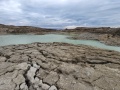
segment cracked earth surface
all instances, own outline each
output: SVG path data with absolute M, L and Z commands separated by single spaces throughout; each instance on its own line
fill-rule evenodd
M 120 53 L 118 52 L 108 50 L 104 50 L 88 46 L 80 45 L 75 45 L 63 43 L 32 43 L 34 44 L 16 45 L 4 46 L 0 47 L 0 90 L 120 90 Z

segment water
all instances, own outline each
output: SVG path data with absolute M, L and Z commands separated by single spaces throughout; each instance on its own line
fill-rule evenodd
M 78 44 L 89 45 L 91 46 L 100 48 L 105 49 L 111 50 L 118 51 L 120 52 L 120 47 L 114 46 L 109 46 L 99 42 L 100 41 L 90 40 L 73 40 L 66 38 L 69 36 L 63 35 L 51 34 L 48 34 L 44 35 L 1 35 L 0 38 L 0 46 L 12 45 L 19 44 L 27 44 L 35 42 L 40 42 L 44 43 L 51 42 L 64 42 L 74 44 Z

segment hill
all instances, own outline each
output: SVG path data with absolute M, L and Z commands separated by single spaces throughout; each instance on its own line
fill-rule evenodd
M 53 32 L 57 31 L 54 29 L 50 29 L 37 27 L 29 26 L 20 26 L 6 25 L 0 24 L 0 34 L 20 34 L 24 33 L 24 34 L 28 33 L 41 34 L 45 32 L 52 32 L 55 31 Z

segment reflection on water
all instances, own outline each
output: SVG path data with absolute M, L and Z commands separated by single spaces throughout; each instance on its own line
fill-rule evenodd
M 35 42 L 41 42 L 45 43 L 50 42 L 64 42 L 74 44 L 81 44 L 88 45 L 96 47 L 105 49 L 119 51 L 120 53 L 120 47 L 114 46 L 109 46 L 99 42 L 100 41 L 88 40 L 72 40 L 65 37 L 69 37 L 68 36 L 62 35 L 51 34 L 47 34 L 45 35 L 1 35 L 0 38 L 0 46 L 3 46 L 17 44 L 27 44 Z

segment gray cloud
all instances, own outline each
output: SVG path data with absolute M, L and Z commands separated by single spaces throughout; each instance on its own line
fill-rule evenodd
M 119 26 L 120 22 L 120 1 L 118 0 L 77 0 L 0 0 L 0 23 L 8 24 L 21 25 L 28 25 L 44 27 L 58 28 L 62 28 L 68 26 Z

